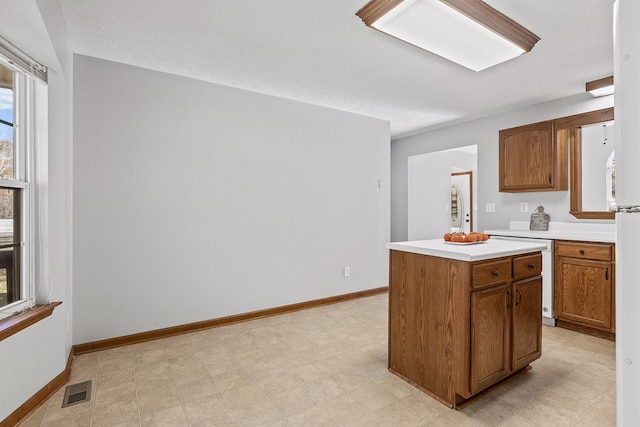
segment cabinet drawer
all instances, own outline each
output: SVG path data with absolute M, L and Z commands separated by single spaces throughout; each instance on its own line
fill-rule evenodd
M 612 260 L 612 245 L 608 244 L 604 244 L 580 242 L 557 241 L 556 244 L 556 255 L 576 258 L 608 261 Z
M 472 290 L 507 281 L 511 279 L 511 259 L 503 259 L 503 260 L 474 264 L 472 268 Z
M 533 277 L 541 274 L 542 268 L 542 254 L 533 254 L 535 255 L 530 255 L 515 257 L 513 260 L 513 276 L 514 280 L 518 280 L 529 277 Z

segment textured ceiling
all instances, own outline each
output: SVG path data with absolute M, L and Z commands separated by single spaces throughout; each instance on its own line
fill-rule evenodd
M 184 0 L 177 2 L 161 0 L 60 0 L 73 51 L 77 53 L 281 97 L 389 120 L 392 136 L 396 137 L 584 92 L 585 82 L 613 74 L 612 0 L 486 0 L 489 4 L 537 34 L 541 39 L 531 52 L 507 62 L 477 73 L 366 27 L 355 14 L 368 0 Z

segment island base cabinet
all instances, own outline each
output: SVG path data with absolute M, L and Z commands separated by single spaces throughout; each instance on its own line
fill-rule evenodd
M 400 251 L 391 251 L 390 274 L 394 286 L 390 286 L 389 301 L 390 306 L 389 335 L 394 338 L 389 340 L 389 369 L 407 379 L 423 390 L 428 390 L 436 396 L 445 396 L 446 401 L 453 401 L 452 377 L 453 337 L 451 336 L 453 295 L 450 288 L 438 284 L 447 283 L 451 267 L 448 259 L 432 257 L 427 263 L 424 256 Z
M 542 277 L 535 277 L 510 284 L 507 284 L 472 294 L 471 307 L 472 316 L 471 327 L 471 392 L 474 394 L 494 384 L 501 379 L 523 368 L 541 356 L 542 338 L 542 317 L 538 315 L 542 310 Z
M 504 284 L 483 291 L 473 292 L 471 299 L 471 393 L 474 394 L 484 389 L 510 374 L 510 359 L 511 305 L 511 284 Z
M 513 370 L 518 370 L 525 367 L 530 363 L 540 357 L 542 353 L 542 317 L 539 315 L 542 311 L 542 277 L 537 277 L 519 281 L 513 284 L 515 294 L 513 295 L 514 303 L 512 312 L 513 316 L 512 333 L 513 338 L 512 345 L 512 359 L 511 364 Z
M 504 257 L 485 261 L 469 262 L 392 250 L 390 255 L 389 328 L 389 370 L 449 406 L 454 407 L 526 366 L 541 355 L 541 255 L 528 253 L 527 265 L 536 265 L 524 274 L 516 266 L 520 265 L 520 256 Z M 480 275 L 474 279 L 474 272 Z

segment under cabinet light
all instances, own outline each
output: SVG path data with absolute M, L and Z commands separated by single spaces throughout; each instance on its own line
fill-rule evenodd
M 480 71 L 513 58 L 530 51 L 540 39 L 530 31 L 480 0 L 372 0 L 356 13 L 366 25 L 473 70 Z
M 614 92 L 614 80 L 613 76 L 609 76 L 604 78 L 586 83 L 586 91 L 595 97 L 598 97 L 613 94 Z

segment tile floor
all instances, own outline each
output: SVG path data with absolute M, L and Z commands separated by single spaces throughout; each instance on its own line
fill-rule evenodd
M 611 342 L 558 328 L 543 327 L 543 357 L 532 364 L 533 369 L 460 411 L 451 410 L 396 377 L 387 371 L 387 293 L 370 297 L 124 347 L 78 356 L 73 361 L 70 384 L 90 379 L 94 381 L 91 401 L 61 409 L 64 387 L 22 422 L 21 426 L 92 426 L 342 426 L 349 427 L 394 426 L 445 427 L 486 426 L 615 426 L 615 345 Z

